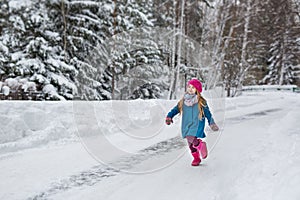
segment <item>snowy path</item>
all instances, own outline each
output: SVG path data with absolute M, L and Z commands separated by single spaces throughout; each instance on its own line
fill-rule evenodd
M 177 155 L 182 155 L 172 164 L 162 169 L 151 173 L 137 174 L 127 173 L 99 164 L 89 155 L 80 143 L 73 143 L 42 148 L 29 149 L 14 153 L 5 154 L 0 157 L 0 164 L 1 168 L 0 179 L 5 181 L 0 182 L 0 199 L 9 199 L 109 199 L 150 199 L 187 199 L 192 198 L 210 200 L 262 200 L 279 200 L 283 199 L 296 200 L 300 199 L 300 193 L 298 189 L 300 182 L 300 128 L 295 125 L 300 118 L 300 106 L 299 95 L 286 93 L 255 94 L 251 93 L 234 99 L 227 99 L 225 124 L 222 128 L 222 135 L 214 147 L 215 133 L 208 132 L 208 143 L 212 148 L 208 158 L 198 167 L 190 167 L 191 158 L 184 141 L 178 137 L 153 144 L 149 148 L 143 149 L 133 156 L 122 159 L 122 166 L 126 166 L 131 169 L 146 169 Z M 174 130 L 166 128 L 164 131 Z

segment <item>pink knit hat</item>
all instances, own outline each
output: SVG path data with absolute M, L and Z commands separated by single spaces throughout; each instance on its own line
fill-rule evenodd
M 190 82 L 189 80 L 187 84 L 189 85 L 189 84 L 195 87 L 198 92 L 201 93 L 202 91 L 202 83 L 197 79 L 191 79 Z

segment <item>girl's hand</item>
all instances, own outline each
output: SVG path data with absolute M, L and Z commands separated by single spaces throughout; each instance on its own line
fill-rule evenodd
M 173 124 L 173 122 L 172 118 L 168 117 L 167 117 L 165 121 L 167 125 L 170 125 L 172 122 Z
M 213 131 L 218 131 L 219 129 L 219 127 L 214 123 L 215 124 L 211 124 L 210 127 Z

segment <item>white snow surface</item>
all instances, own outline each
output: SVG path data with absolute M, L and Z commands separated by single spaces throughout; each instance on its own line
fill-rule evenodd
M 174 118 L 174 123 L 170 126 L 164 125 L 164 119 L 168 111 L 175 105 L 177 101 L 157 100 L 149 100 L 90 102 L 72 101 L 54 102 L 0 101 L 0 167 L 0 199 L 18 200 L 23 199 L 56 199 L 120 200 L 124 199 L 137 200 L 201 199 L 210 200 L 300 200 L 300 128 L 298 124 L 300 117 L 300 94 L 282 91 L 270 92 L 245 92 L 240 96 L 235 98 L 207 99 L 216 122 L 220 127 L 220 131 L 212 132 L 207 126 L 206 130 L 209 155 L 198 167 L 190 166 L 192 159 L 185 141 L 180 136 L 180 117 Z
M 9 2 L 9 8 L 12 10 L 17 10 L 23 7 L 30 7 L 34 2 L 31 0 L 12 0 L 10 1 Z

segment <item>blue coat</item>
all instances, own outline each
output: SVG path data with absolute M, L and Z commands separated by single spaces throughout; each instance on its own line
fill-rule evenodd
M 215 123 L 211 113 L 209 109 L 208 105 L 204 106 L 204 115 L 201 120 L 200 118 L 199 120 L 199 113 L 198 104 L 196 104 L 192 106 L 187 106 L 183 103 L 182 120 L 181 129 L 182 133 L 182 137 L 184 138 L 189 135 L 190 136 L 194 136 L 198 138 L 205 138 L 206 136 L 204 132 L 205 124 L 205 117 L 208 121 L 209 125 Z M 179 113 L 179 109 L 177 104 L 168 114 L 167 117 L 173 118 L 173 117 Z

